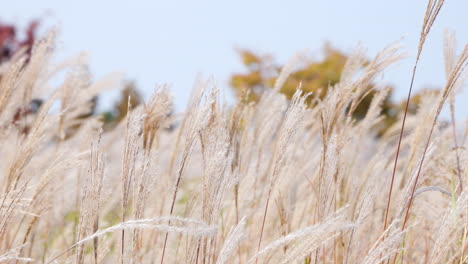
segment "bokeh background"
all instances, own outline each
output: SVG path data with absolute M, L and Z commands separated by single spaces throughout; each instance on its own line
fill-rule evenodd
M 244 68 L 235 48 L 246 48 L 261 54 L 272 54 L 279 63 L 283 63 L 296 52 L 306 50 L 311 57 L 322 58 L 324 42 L 348 54 L 359 43 L 366 47 L 368 58 L 392 42 L 400 41 L 408 57 L 387 73 L 384 77 L 387 82 L 395 87 L 394 96 L 398 100 L 406 96 L 425 9 L 427 1 L 411 0 L 377 1 L 373 0 L 349 1 L 338 0 L 322 1 L 245 1 L 211 1 L 207 0 L 189 1 L 66 1 L 53 0 L 39 1 L 15 0 L 2 2 L 0 10 L 0 22 L 17 24 L 20 28 L 26 28 L 31 19 L 40 19 L 42 32 L 55 26 L 59 29 L 59 39 L 57 59 L 63 59 L 83 51 L 90 51 L 90 70 L 97 79 L 112 71 L 123 71 L 128 79 L 135 80 L 138 88 L 145 97 L 149 96 L 157 84 L 168 83 L 174 95 L 176 111 L 183 111 L 194 81 L 199 74 L 214 79 L 223 90 L 227 102 L 232 101 L 234 96 L 229 86 L 229 76 L 236 72 L 242 72 Z M 416 77 L 415 88 L 440 88 L 444 85 L 443 42 L 444 29 L 456 31 L 459 48 L 468 41 L 468 19 L 466 13 L 468 1 L 456 0 L 446 2 L 426 42 Z M 468 92 L 464 92 L 457 99 L 457 118 L 468 118 Z M 99 109 L 104 109 L 110 106 L 119 93 L 111 93 L 101 98 Z

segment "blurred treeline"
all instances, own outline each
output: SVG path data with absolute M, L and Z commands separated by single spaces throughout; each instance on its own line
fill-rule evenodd
M 326 96 L 328 88 L 339 82 L 343 69 L 348 58 L 348 55 L 334 48 L 329 44 L 325 44 L 323 51 L 323 59 L 315 60 L 304 58 L 294 69 L 280 90 L 289 100 L 299 87 L 305 93 L 311 93 L 307 101 L 308 107 L 314 108 L 318 101 Z M 244 73 L 233 73 L 230 77 L 230 85 L 235 92 L 238 100 L 245 100 L 252 103 L 256 102 L 264 90 L 273 88 L 277 77 L 284 65 L 276 63 L 272 56 L 258 54 L 246 49 L 242 49 L 237 51 L 245 68 Z M 129 108 L 134 108 L 142 103 L 142 98 L 134 82 L 128 80 L 121 92 L 120 99 L 114 104 L 113 108 L 103 113 L 96 113 L 96 108 L 99 98 L 94 98 L 88 103 L 91 105 L 89 113 L 80 116 L 79 118 L 86 118 L 99 115 L 104 124 L 104 128 L 108 130 L 116 126 L 126 115 Z M 33 20 L 26 29 L 25 39 L 20 40 L 15 25 L 0 23 L 0 64 L 20 54 L 25 54 L 27 58 L 37 37 L 37 29 L 40 21 Z M 389 88 L 389 93 L 382 106 L 382 121 L 376 128 L 376 133 L 379 137 L 384 133 L 398 120 L 398 116 L 404 111 L 405 103 L 393 101 L 392 97 L 393 87 L 376 87 L 371 83 L 367 94 L 353 112 L 353 117 L 358 121 L 365 116 L 375 93 L 375 89 Z M 20 119 L 37 111 L 43 102 L 40 98 L 34 98 L 29 105 L 18 106 L 18 112 L 12 119 L 14 124 Z M 422 94 L 437 91 L 425 89 L 413 95 L 410 104 L 409 113 L 415 113 L 417 109 Z M 27 128 L 22 128 L 22 132 L 27 132 Z

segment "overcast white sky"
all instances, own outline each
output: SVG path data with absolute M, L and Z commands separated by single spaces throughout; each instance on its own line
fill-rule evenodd
M 32 18 L 43 17 L 47 26 L 58 25 L 60 29 L 59 44 L 59 57 L 67 57 L 85 50 L 90 52 L 92 73 L 98 78 L 112 71 L 123 71 L 129 79 L 134 79 L 145 96 L 149 96 L 157 84 L 168 83 L 172 88 L 178 112 L 183 109 L 196 76 L 200 73 L 207 77 L 213 77 L 229 98 L 228 77 L 230 73 L 244 70 L 233 47 L 245 47 L 261 53 L 274 54 L 279 62 L 284 62 L 297 51 L 307 49 L 312 57 L 319 57 L 325 40 L 343 51 L 348 52 L 360 42 L 368 49 L 367 55 L 372 56 L 387 45 L 404 37 L 401 43 L 410 57 L 384 76 L 387 81 L 397 87 L 396 98 L 403 98 L 407 91 L 421 26 L 427 0 L 361 0 L 281 1 L 277 0 L 259 1 L 246 0 L 228 1 L 203 0 L 189 1 L 93 1 L 89 0 L 75 1 L 45 0 L 39 1 L 15 0 L 3 2 L 0 11 L 0 20 L 24 26 Z M 456 32 L 459 50 L 468 42 L 468 0 L 447 0 L 426 43 L 415 82 L 415 87 L 441 87 L 444 83 L 443 49 L 443 30 L 447 28 Z M 468 118 L 468 92 L 464 92 L 457 100 L 457 117 Z

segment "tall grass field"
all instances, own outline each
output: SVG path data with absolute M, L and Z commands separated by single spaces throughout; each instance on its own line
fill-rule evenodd
M 294 56 L 281 71 L 273 88 L 263 93 L 257 103 L 242 99 L 230 107 L 220 100 L 220 91 L 212 81 L 202 79 L 196 80 L 184 113 L 172 115 L 172 96 L 167 86 L 159 86 L 144 104 L 134 108 L 129 103 L 127 116 L 114 128 L 107 130 L 99 116 L 82 117 L 90 111 L 92 98 L 121 82 L 118 75 L 110 75 L 102 80 L 92 81 L 83 58 L 78 56 L 59 64 L 53 60 L 55 35 L 53 31 L 35 43 L 31 54 L 19 53 L 0 66 L 0 263 L 194 263 L 212 264 L 233 263 L 376 263 L 468 263 L 468 123 L 455 120 L 453 110 L 457 95 L 467 78 L 468 45 L 456 48 L 455 34 L 447 33 L 444 47 L 446 83 L 438 93 L 428 93 L 421 97 L 416 114 L 403 111 L 397 122 L 382 135 L 376 133 L 382 118 L 380 108 L 389 91 L 380 77 L 404 57 L 398 43 L 389 45 L 368 62 L 359 46 L 350 55 L 338 84 L 329 87 L 325 98 L 298 90 L 289 101 L 279 91 L 301 56 Z M 407 74 L 417 79 L 418 59 L 432 55 L 424 53 L 424 43 L 445 1 L 430 0 L 424 17 L 414 71 Z M 375 94 L 363 120 L 356 120 L 352 114 L 356 107 L 370 92 Z M 34 111 L 30 110 L 34 98 L 43 98 L 44 102 Z M 452 113 L 449 119 L 439 117 L 444 107 Z M 49 81 L 58 75 L 65 76 L 60 84 Z M 408 83 L 408 104 L 414 84 Z M 313 102 L 314 107 L 307 107 L 306 100 Z

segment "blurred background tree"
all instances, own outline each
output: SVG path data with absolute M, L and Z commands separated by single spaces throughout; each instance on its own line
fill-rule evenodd
M 11 59 L 16 53 L 22 50 L 26 53 L 28 58 L 35 40 L 36 40 L 36 32 L 39 25 L 39 20 L 32 20 L 26 30 L 26 38 L 22 40 L 18 39 L 17 29 L 15 25 L 9 24 L 5 24 L 0 22 L 0 64 Z
M 311 92 L 318 98 L 323 99 L 327 93 L 329 87 L 337 84 L 340 80 L 348 55 L 334 48 L 327 43 L 324 47 L 324 56 L 322 60 L 315 61 L 305 58 L 301 65 L 292 72 L 279 91 L 290 100 L 301 83 L 301 89 L 306 93 Z M 260 55 L 245 49 L 240 49 L 238 52 L 241 60 L 246 69 L 245 73 L 235 73 L 230 76 L 230 84 L 238 99 L 246 97 L 248 101 L 256 102 L 264 91 L 268 89 L 272 89 L 283 66 L 274 62 L 272 56 L 266 55 Z M 393 88 L 389 86 L 390 92 L 382 105 L 381 113 L 383 117 L 382 123 L 376 127 L 378 135 L 382 135 L 391 126 L 396 122 L 399 114 L 401 114 L 405 106 L 404 102 L 396 103 L 392 101 L 392 96 Z M 363 99 L 353 113 L 353 117 L 357 120 L 364 118 L 366 114 L 375 93 L 374 85 L 371 83 L 370 91 Z M 423 90 L 412 96 L 409 112 L 414 114 L 420 101 L 421 95 L 429 90 Z M 314 107 L 313 97 L 309 97 L 307 101 L 309 107 Z
M 297 88 L 302 81 L 302 89 L 305 92 L 312 92 L 322 98 L 326 95 L 326 88 L 330 85 L 334 85 L 340 80 L 340 76 L 347 59 L 346 55 L 334 49 L 327 45 L 324 50 L 325 56 L 322 61 L 305 61 L 296 71 L 292 72 L 288 79 L 280 90 L 288 99 L 291 99 Z M 272 88 L 276 80 L 276 78 L 283 66 L 275 64 L 271 56 L 264 56 L 258 55 L 248 50 L 238 50 L 239 54 L 243 63 L 247 69 L 247 72 L 242 74 L 233 74 L 231 77 L 231 84 L 239 97 L 242 94 L 247 90 L 249 91 L 249 100 L 256 101 L 265 90 Z
M 102 114 L 101 119 L 105 124 L 104 128 L 107 130 L 111 129 L 119 123 L 128 115 L 129 106 L 131 110 L 135 108 L 142 103 L 142 99 L 140 94 L 137 89 L 135 82 L 131 81 L 127 81 L 124 85 L 124 89 L 121 91 L 120 98 L 114 105 L 114 107 L 110 110 L 106 111 Z
M 9 61 L 16 55 L 21 55 L 20 53 L 26 56 L 26 64 L 27 64 L 34 44 L 37 39 L 37 31 L 40 24 L 39 20 L 32 20 L 27 27 L 25 31 L 25 39 L 19 39 L 17 25 L 0 22 L 0 65 Z M 124 119 L 127 114 L 129 102 L 132 110 L 143 102 L 134 81 L 127 81 L 122 89 L 120 98 L 113 108 L 103 113 L 96 113 L 96 107 L 100 97 L 93 97 L 88 103 L 90 104 L 89 111 L 77 117 L 77 119 L 84 119 L 97 116 L 103 121 L 105 129 L 111 129 Z M 42 98 L 35 98 L 26 106 L 19 106 L 17 111 L 12 118 L 12 124 L 18 127 L 21 132 L 25 134 L 29 130 L 28 126 L 22 125 L 20 121 L 36 113 L 40 108 L 43 102 Z M 72 136 L 81 125 L 76 125 L 66 133 L 65 138 Z M 0 80 L 3 77 L 0 71 Z M 76 87 L 77 90 L 82 87 Z

